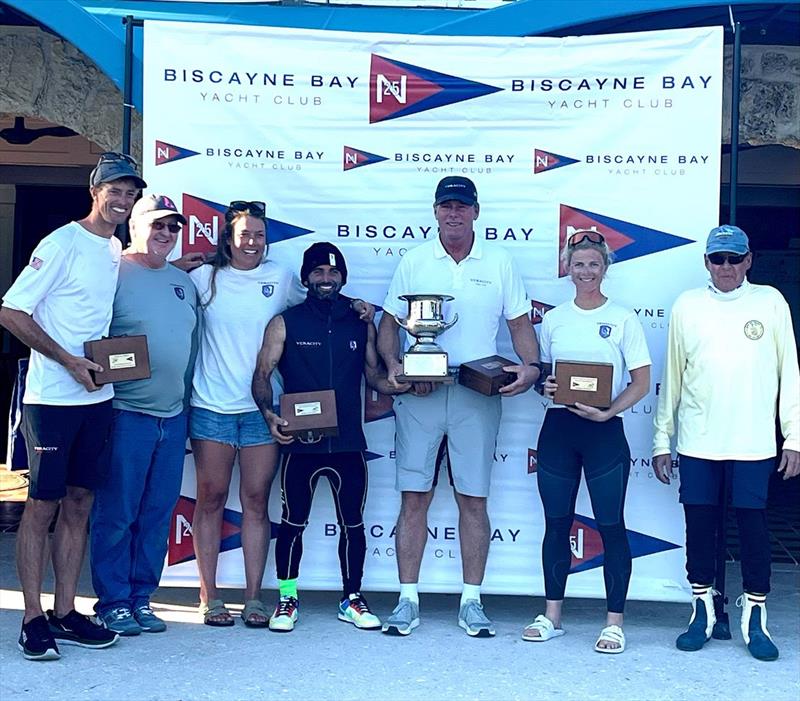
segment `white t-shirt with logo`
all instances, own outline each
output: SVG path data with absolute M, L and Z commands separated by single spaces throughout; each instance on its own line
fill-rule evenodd
M 452 367 L 497 353 L 496 339 L 501 318 L 513 319 L 529 312 L 530 308 L 522 278 L 511 256 L 503 247 L 487 245 L 476 237 L 471 250 L 467 257 L 458 263 L 447 253 L 438 238 L 420 245 L 410 250 L 404 255 L 395 271 L 383 305 L 384 309 L 395 317 L 404 318 L 408 315 L 408 304 L 397 298 L 401 295 L 433 293 L 453 296 L 454 300 L 443 304 L 444 319 L 449 322 L 458 314 L 458 320 L 455 325 L 437 337 L 436 341 L 448 354 L 448 364 Z
M 106 238 L 93 234 L 76 222 L 70 222 L 45 237 L 36 247 L 29 262 L 3 298 L 3 306 L 29 314 L 50 337 L 70 354 L 84 357 L 84 341 L 97 340 L 107 335 L 111 319 L 121 254 L 121 243 L 116 237 Z M 89 392 L 73 378 L 63 366 L 32 349 L 23 403 L 66 406 L 95 404 L 113 398 L 113 386 L 109 384 L 94 392 Z
M 258 410 L 251 393 L 251 383 L 266 326 L 273 317 L 291 306 L 301 303 L 305 298 L 306 290 L 293 272 L 268 259 L 254 270 L 239 270 L 230 266 L 218 269 L 215 280 L 216 291 L 211 303 L 205 306 L 211 297 L 212 266 L 205 265 L 192 271 L 190 276 L 197 290 L 202 310 L 202 330 L 199 355 L 196 361 L 191 401 L 191 405 L 224 414 L 234 414 Z
M 571 300 L 555 307 L 544 315 L 540 335 L 540 354 L 542 362 L 555 364 L 556 360 L 563 360 L 612 363 L 613 367 L 612 401 L 625 389 L 629 381 L 629 371 L 651 365 L 651 360 L 640 321 L 634 312 L 610 300 L 596 309 L 586 310 L 580 308 Z

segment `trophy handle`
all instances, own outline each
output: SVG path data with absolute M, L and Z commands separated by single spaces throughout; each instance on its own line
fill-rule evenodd
M 410 333 L 408 326 L 408 318 L 404 318 L 394 317 L 397 324 L 402 328 Z
M 447 322 L 442 329 L 442 333 L 443 332 L 451 328 L 458 320 L 458 315 L 457 312 L 451 322 Z

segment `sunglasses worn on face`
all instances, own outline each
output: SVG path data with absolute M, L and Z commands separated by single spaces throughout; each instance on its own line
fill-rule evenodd
M 743 262 L 747 254 L 736 254 L 715 252 L 707 255 L 707 259 L 714 265 L 720 266 L 723 265 L 727 262 L 731 265 L 737 265 Z
M 230 217 L 237 212 L 248 212 L 252 215 L 261 218 L 265 217 L 266 203 L 262 201 L 250 201 L 236 200 L 230 202 L 226 216 Z
M 176 234 L 181 231 L 181 225 L 174 223 L 167 223 L 160 221 L 155 221 L 151 223 L 151 228 L 160 231 L 166 228 L 171 233 Z
M 592 230 L 578 230 L 569 237 L 567 243 L 569 247 L 573 247 L 587 240 L 592 243 L 597 244 L 605 244 L 605 239 L 601 234 Z
M 103 152 L 99 158 L 99 162 L 112 162 L 123 161 L 128 163 L 136 169 L 138 169 L 138 163 L 134 158 L 126 154 L 115 152 Z

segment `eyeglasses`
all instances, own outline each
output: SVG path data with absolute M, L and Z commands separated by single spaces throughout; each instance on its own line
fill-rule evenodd
M 567 244 L 569 247 L 573 247 L 587 240 L 592 243 L 597 244 L 605 244 L 605 238 L 599 233 L 593 230 L 578 230 L 571 235 L 567 240 Z
M 117 152 L 105 152 L 100 154 L 98 163 L 124 161 L 131 165 L 134 169 L 138 169 L 138 164 L 136 160 L 129 155 Z
M 737 265 L 743 262 L 747 255 L 748 254 L 737 254 L 716 252 L 707 255 L 708 261 L 714 265 L 721 266 L 727 262 L 731 265 Z
M 176 234 L 180 232 L 182 227 L 178 224 L 174 223 L 167 223 L 160 221 L 155 221 L 151 223 L 151 227 L 157 231 L 161 231 L 165 228 L 171 233 Z
M 230 218 L 236 212 L 247 212 L 256 217 L 265 218 L 266 203 L 262 201 L 253 201 L 235 200 L 230 202 L 226 217 Z

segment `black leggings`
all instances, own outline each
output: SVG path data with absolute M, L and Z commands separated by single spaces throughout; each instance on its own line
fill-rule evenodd
M 331 487 L 339 529 L 338 553 L 341 567 L 344 595 L 360 592 L 366 549 L 363 511 L 367 490 L 367 468 L 363 453 L 359 452 L 317 454 L 286 454 L 283 459 L 281 480 L 282 492 L 282 518 L 278 533 L 275 549 L 277 577 L 281 580 L 297 578 L 303 549 L 302 534 L 308 523 L 314 491 L 320 476 L 327 476 Z
M 631 572 L 631 556 L 623 515 L 630 465 L 630 450 L 624 434 L 622 418 L 616 417 L 601 423 L 582 418 L 565 409 L 548 409 L 538 440 L 538 486 L 545 513 L 546 526 L 542 552 L 546 599 L 562 601 L 571 564 L 570 531 L 574 520 L 576 498 L 583 468 L 598 530 L 602 539 L 604 551 L 603 568 L 608 610 L 613 613 L 623 613 Z

